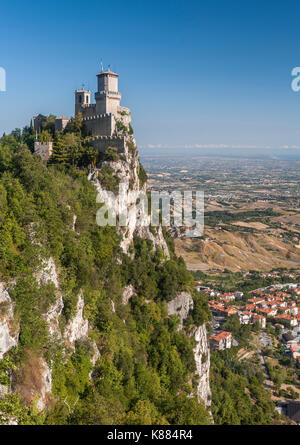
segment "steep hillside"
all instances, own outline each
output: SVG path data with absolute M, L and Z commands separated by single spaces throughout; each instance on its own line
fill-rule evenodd
M 183 257 L 187 264 L 188 269 L 192 270 L 227 269 L 235 272 L 252 270 L 265 271 L 271 270 L 275 268 L 295 268 L 300 266 L 300 252 L 299 248 L 291 243 L 284 242 L 285 240 L 271 235 L 262 231 L 251 233 L 236 230 L 232 231 L 228 229 L 218 230 L 207 228 L 205 230 L 205 239 L 175 239 L 176 253 Z
M 112 150 L 98 158 L 92 172 L 86 169 L 91 152 L 80 152 L 81 164 L 68 160 L 69 152 L 61 143 L 55 147 L 54 155 L 47 166 L 31 152 L 32 134 L 29 128 L 17 133 L 0 139 L 0 411 L 0 423 L 26 424 L 206 424 L 212 421 L 206 407 L 210 405 L 209 369 L 210 361 L 205 324 L 209 317 L 206 300 L 192 290 L 193 281 L 183 261 L 176 257 L 171 240 L 164 236 L 161 228 L 155 229 L 136 227 L 130 224 L 126 227 L 99 227 L 96 223 L 97 210 L 107 190 L 117 191 L 119 182 L 126 182 L 131 190 L 146 188 L 146 175 L 140 165 L 134 139 L 129 139 L 125 153 L 119 154 Z

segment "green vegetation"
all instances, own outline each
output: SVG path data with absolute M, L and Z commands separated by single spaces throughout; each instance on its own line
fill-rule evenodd
M 18 424 L 27 425 L 42 425 L 45 420 L 45 414 L 39 414 L 34 407 L 26 407 L 22 402 L 18 394 L 6 395 L 5 399 L 0 399 L 0 424 L 7 424 L 8 421 L 13 422 L 18 422 Z
M 244 293 L 243 300 L 244 301 L 251 297 L 250 292 L 255 289 L 267 287 L 275 283 L 281 284 L 293 282 L 297 282 L 297 280 L 291 278 L 288 273 L 285 277 L 284 273 L 286 272 L 293 273 L 293 269 L 289 270 L 282 268 L 276 268 L 280 275 L 279 277 L 262 277 L 261 272 L 250 270 L 245 278 L 241 272 L 232 272 L 226 269 L 220 274 L 208 275 L 201 271 L 192 271 L 195 280 L 202 280 L 204 286 L 211 286 L 215 289 L 221 292 L 227 292 L 240 291 Z
M 144 168 L 140 163 L 139 165 L 139 169 L 138 173 L 140 184 L 141 189 L 146 182 L 147 180 L 147 174 Z
M 99 173 L 98 178 L 100 183 L 103 188 L 103 189 L 114 192 L 116 194 L 118 193 L 119 189 L 120 179 L 115 173 L 112 167 L 107 164 L 102 167 L 102 168 Z
M 230 224 L 234 222 L 241 221 L 253 222 L 256 221 L 267 223 L 268 222 L 268 218 L 273 217 L 280 216 L 280 213 L 274 212 L 272 208 L 269 208 L 265 210 L 252 210 L 233 213 L 233 212 L 225 210 L 221 211 L 205 212 L 205 224 L 214 227 L 222 223 L 225 224 Z M 235 229 L 240 231 L 240 226 Z M 234 229 L 232 226 L 230 230 Z
M 119 153 L 118 155 L 118 150 L 114 147 L 108 147 L 105 152 L 104 155 L 104 160 L 107 161 L 111 161 L 115 162 L 119 160 L 120 158 Z
M 136 238 L 129 257 L 120 251 L 120 239 L 114 227 L 98 227 L 95 222 L 97 209 L 95 188 L 87 179 L 85 164 L 77 153 L 65 151 L 67 138 L 74 148 L 82 130 L 78 119 L 69 124 L 64 133 L 56 136 L 54 154 L 48 166 L 32 153 L 29 142 L 31 129 L 0 138 L 0 275 L 2 280 L 16 281 L 12 297 L 16 305 L 16 320 L 20 325 L 20 340 L 17 348 L 12 349 L 0 363 L 0 382 L 6 383 L 13 366 L 17 379 L 19 395 L 10 395 L 0 401 L 0 422 L 6 422 L 5 414 L 21 423 L 72 424 L 160 424 L 209 424 L 210 419 L 203 405 L 188 395 L 196 391 L 195 367 L 193 356 L 194 341 L 182 332 L 177 332 L 178 318 L 167 316 L 166 303 L 183 290 L 192 290 L 193 278 L 186 269 L 185 263 L 175 255 L 171 240 L 167 240 L 172 257 L 167 261 L 162 250 L 154 250 L 151 242 Z M 59 281 L 65 307 L 60 322 L 62 328 L 74 314 L 80 290 L 85 302 L 85 317 L 89 319 L 90 341 L 77 342 L 75 351 L 64 351 L 60 341 L 49 338 L 47 326 L 43 316 L 56 299 L 54 285 L 38 285 L 35 272 L 41 268 L 43 260 L 52 256 L 59 272 Z M 36 380 L 37 364 L 41 356 L 53 367 L 53 398 L 46 413 L 39 415 L 24 388 L 25 382 Z M 209 319 L 206 299 L 202 302 L 200 296 L 195 296 L 195 308 L 189 319 L 190 323 L 196 325 Z M 107 189 L 116 190 L 118 179 L 106 163 L 99 173 L 99 180 Z M 125 285 L 134 285 L 135 293 L 127 305 L 122 304 L 122 293 Z M 93 369 L 90 361 L 91 351 L 91 340 L 95 340 L 101 356 Z M 43 131 L 51 133 L 51 118 Z M 75 231 L 73 225 L 73 215 L 77 215 Z M 110 150 L 107 156 L 114 156 L 115 152 Z M 111 303 L 116 307 L 113 313 Z
M 121 121 L 116 121 L 116 127 L 119 132 L 125 135 L 126 134 L 128 134 L 129 130 L 127 126 Z
M 64 131 L 62 132 L 56 132 L 53 136 L 53 153 L 49 161 L 49 164 L 61 164 L 66 167 L 69 166 L 86 167 L 91 164 L 97 162 L 99 154 L 95 152 L 92 146 L 85 141 L 86 133 L 85 129 L 82 123 L 82 117 L 80 112 L 74 118 L 69 121 Z
M 255 323 L 254 325 L 248 324 L 241 324 L 239 320 L 239 316 L 237 314 L 233 314 L 235 315 L 230 316 L 223 325 L 222 327 L 223 329 L 232 333 L 234 338 L 240 343 L 238 344 L 245 346 L 249 344 L 249 341 L 251 337 L 251 334 L 252 330 L 256 330 L 257 326 Z
M 274 409 L 274 403 L 271 401 L 269 392 L 264 389 L 264 378 L 259 365 L 249 360 L 239 361 L 235 356 L 235 350 L 227 350 L 220 352 L 213 352 L 211 358 L 211 377 L 212 399 L 212 413 L 216 424 L 240 425 L 267 424 L 271 424 L 275 423 L 279 416 Z

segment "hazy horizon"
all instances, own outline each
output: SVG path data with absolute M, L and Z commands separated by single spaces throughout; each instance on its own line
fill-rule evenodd
M 161 157 L 200 157 L 223 158 L 261 159 L 279 161 L 293 161 L 300 162 L 300 149 L 270 148 L 265 148 L 261 149 L 257 148 L 253 149 L 239 148 L 205 148 L 207 149 L 177 147 L 175 148 L 168 147 L 160 148 L 151 148 L 141 147 L 139 150 L 141 158 Z

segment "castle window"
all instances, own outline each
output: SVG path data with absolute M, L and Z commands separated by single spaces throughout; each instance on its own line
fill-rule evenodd
M 86 96 L 86 101 L 87 105 L 89 102 L 89 98 L 90 97 Z
M 82 103 L 82 97 L 83 96 L 79 95 L 79 103 Z

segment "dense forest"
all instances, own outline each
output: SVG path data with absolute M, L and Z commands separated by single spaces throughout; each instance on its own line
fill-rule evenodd
M 216 424 L 235 425 L 264 425 L 273 424 L 279 422 L 279 414 L 274 410 L 275 406 L 268 391 L 264 387 L 264 378 L 260 366 L 253 360 L 248 360 L 240 361 L 236 356 L 236 350 L 228 350 L 217 352 L 213 352 L 211 363 L 211 384 L 213 396 L 213 401 L 212 412 Z
M 87 166 L 94 162 L 95 154 L 88 145 L 77 146 L 84 137 L 80 119 L 70 123 L 65 132 L 55 136 L 53 157 L 45 165 L 33 152 L 34 131 L 30 126 L 0 138 L 0 281 L 12 285 L 11 297 L 15 305 L 15 321 L 20 330 L 18 345 L 10 350 L 0 361 L 0 384 L 5 384 L 12 378 L 14 390 L 0 398 L 0 423 L 5 423 L 8 417 L 15 419 L 20 424 L 207 424 L 212 421 L 203 404 L 198 402 L 194 395 L 197 382 L 193 352 L 194 338 L 187 333 L 192 327 L 206 322 L 210 318 L 205 298 L 195 294 L 192 277 L 187 270 L 183 260 L 176 257 L 171 239 L 167 239 L 170 260 L 160 248 L 153 249 L 151 241 L 136 237 L 130 248 L 130 255 L 125 255 L 120 248 L 120 237 L 114 227 L 97 227 L 96 222 L 96 189 L 88 179 Z M 80 291 L 84 299 L 84 314 L 89 323 L 88 339 L 76 342 L 75 350 L 68 348 L 61 340 L 50 337 L 43 315 L 56 300 L 56 291 L 52 283 L 38 283 L 36 273 L 44 259 L 53 257 L 59 274 L 59 283 L 64 305 L 60 323 L 61 330 L 74 315 Z M 34 368 L 38 357 L 43 357 L 52 369 L 52 396 L 44 411 L 38 410 L 34 400 L 30 403 L 26 395 L 34 377 Z M 194 298 L 194 309 L 189 315 L 185 330 L 178 331 L 178 318 L 167 314 L 166 303 L 183 290 L 189 290 Z M 122 291 L 126 285 L 134 285 L 135 293 L 126 306 L 122 302 Z M 54 139 L 50 118 L 39 136 L 40 140 Z M 94 367 L 90 359 L 91 341 L 95 342 L 100 354 Z M 76 217 L 76 232 L 72 227 L 74 213 Z M 5 306 L 0 306 L 1 317 L 5 312 Z

